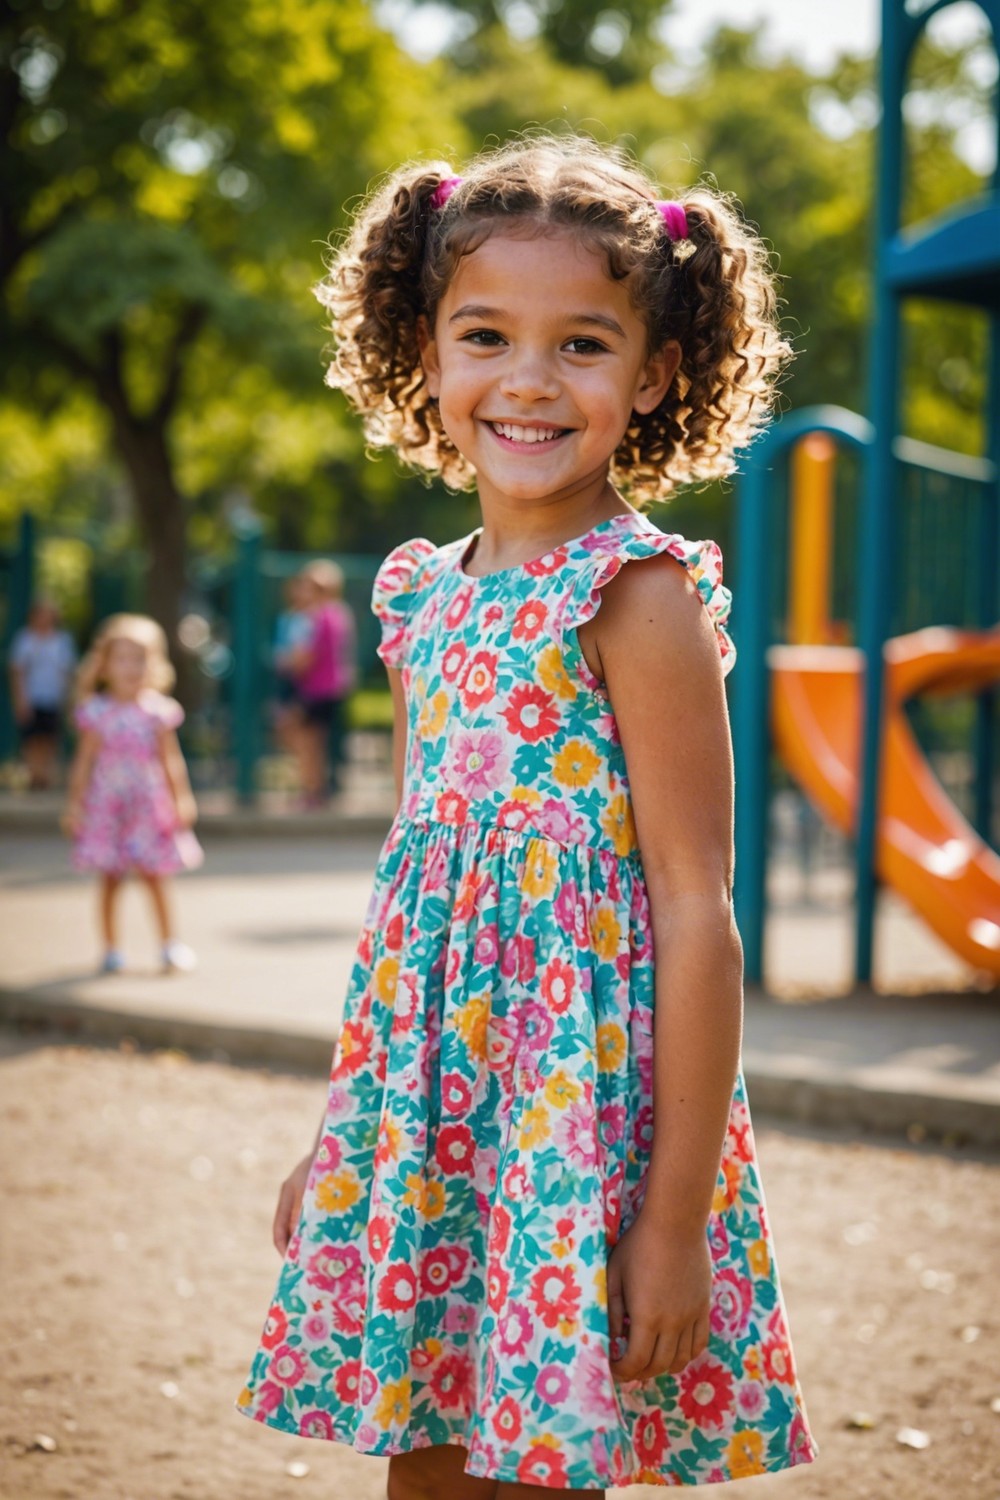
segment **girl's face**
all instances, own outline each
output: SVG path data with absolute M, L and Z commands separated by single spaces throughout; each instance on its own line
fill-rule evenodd
M 607 484 L 608 466 L 633 412 L 652 412 L 667 391 L 681 356 L 676 342 L 648 355 L 646 327 L 631 304 L 626 286 L 608 276 L 604 257 L 568 230 L 529 236 L 497 228 L 481 246 L 462 259 L 438 309 L 433 330 L 423 328 L 423 364 L 430 394 L 438 398 L 444 430 L 476 472 L 481 499 L 521 503 L 597 496 Z
M 126 638 L 118 638 L 111 641 L 106 651 L 104 673 L 109 689 L 113 695 L 125 698 L 135 697 L 145 684 L 148 661 L 146 649 L 136 642 Z

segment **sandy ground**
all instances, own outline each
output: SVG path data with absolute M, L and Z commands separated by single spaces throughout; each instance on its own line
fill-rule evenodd
M 279 1268 L 268 1232 L 277 1183 L 311 1141 L 323 1100 L 323 1080 L 237 1069 L 168 1053 L 141 1055 L 0 1036 L 0 1115 L 2 1119 L 4 1356 L 0 1369 L 0 1493 L 9 1500 L 271 1500 L 275 1497 L 384 1500 L 385 1465 L 341 1447 L 287 1437 L 247 1421 L 233 1409 Z M 712 1494 L 788 1500 L 938 1500 L 1000 1500 L 1000 1315 L 996 1293 L 1000 1239 L 1000 1161 L 920 1147 L 794 1133 L 757 1121 L 758 1141 L 800 1372 L 821 1458 L 811 1467 L 713 1488 Z M 927 1447 L 905 1447 L 896 1436 L 905 1427 L 927 1434 Z M 618 1495 L 652 1497 L 661 1490 L 631 1489 Z

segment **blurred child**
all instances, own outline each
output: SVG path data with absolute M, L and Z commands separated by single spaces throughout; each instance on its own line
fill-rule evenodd
M 297 654 L 309 641 L 313 627 L 305 596 L 307 591 L 300 574 L 287 579 L 284 588 L 285 607 L 278 615 L 275 624 L 272 658 L 276 679 L 276 697 L 274 724 L 277 739 L 282 748 L 296 754 L 302 713 L 295 682 Z
M 303 810 L 324 806 L 329 789 L 339 787 L 345 703 L 355 684 L 356 627 L 352 610 L 343 597 L 344 582 L 342 570 L 333 562 L 322 558 L 305 566 L 298 578 L 311 627 L 306 642 L 291 653 L 297 699 L 301 714 L 296 734 Z M 328 749 L 334 747 L 333 767 L 328 766 Z
M 161 944 L 163 971 L 186 971 L 195 967 L 195 953 L 175 936 L 167 888 L 167 876 L 200 865 L 204 854 L 192 830 L 198 814 L 176 732 L 185 715 L 179 703 L 165 693 L 175 682 L 163 631 L 150 617 L 119 613 L 105 620 L 77 675 L 75 719 L 80 736 L 70 773 L 68 802 L 62 825 L 74 841 L 74 866 L 100 875 L 100 919 L 104 953 L 100 971 L 111 974 L 125 968 L 124 956 L 118 944 L 116 913 L 118 891 L 127 873 L 136 872 L 150 892 Z

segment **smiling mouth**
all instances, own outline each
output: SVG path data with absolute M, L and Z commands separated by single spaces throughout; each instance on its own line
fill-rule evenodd
M 489 421 L 487 424 L 495 435 L 508 441 L 526 445 L 546 445 L 564 436 L 573 429 L 553 427 L 546 427 L 506 422 Z

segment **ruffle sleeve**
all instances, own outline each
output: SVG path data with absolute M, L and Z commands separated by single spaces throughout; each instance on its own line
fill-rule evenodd
M 407 621 L 414 596 L 414 584 L 420 566 L 436 549 L 433 543 L 421 536 L 399 544 L 382 562 L 374 580 L 371 607 L 381 626 L 381 640 L 376 649 L 379 657 L 387 666 L 398 668 L 404 662 Z
M 98 728 L 103 711 L 104 705 L 100 695 L 93 694 L 82 700 L 75 708 L 73 712 L 73 723 L 79 731 L 84 732 Z
M 562 625 L 564 635 L 593 617 L 600 607 L 603 588 L 627 562 L 667 553 L 676 559 L 686 568 L 713 623 L 721 659 L 723 677 L 727 675 L 735 664 L 736 648 L 727 628 L 732 606 L 732 592 L 723 583 L 723 558 L 718 544 L 712 540 L 690 540 L 678 533 L 666 533 L 650 530 L 608 540 L 607 550 L 598 547 L 581 569 L 573 588 L 566 597 Z
M 155 690 L 147 690 L 140 694 L 139 701 L 144 710 L 157 720 L 164 729 L 175 730 L 184 722 L 185 712 L 180 703 L 172 697 Z

